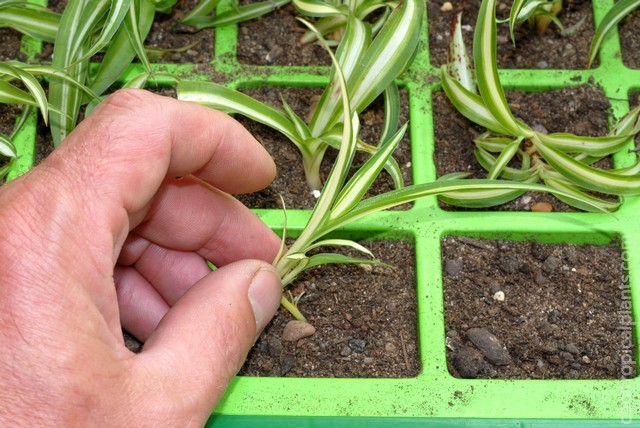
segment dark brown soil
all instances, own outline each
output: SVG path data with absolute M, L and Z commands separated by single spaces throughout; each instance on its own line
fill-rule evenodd
M 549 132 L 571 132 L 580 135 L 592 136 L 605 135 L 608 131 L 607 117 L 609 113 L 610 103 L 600 89 L 588 84 L 552 91 L 527 93 L 516 91 L 507 93 L 508 100 L 514 114 L 530 126 L 542 127 Z M 435 151 L 434 160 L 438 177 L 455 172 L 470 172 L 474 178 L 486 178 L 486 172 L 478 163 L 473 152 L 474 147 L 473 139 L 486 130 L 469 121 L 456 111 L 442 91 L 433 94 L 433 107 L 435 135 Z M 500 210 L 527 210 L 535 202 L 548 202 L 552 204 L 555 211 L 574 210 L 550 195 L 532 193 L 496 208 Z M 598 164 L 598 166 L 606 168 L 608 164 Z
M 332 377 L 413 377 L 420 372 L 420 364 L 417 348 L 415 275 L 414 268 L 415 258 L 412 246 L 406 242 L 383 240 L 363 243 L 382 261 L 394 267 L 355 265 L 342 265 L 321 267 L 304 273 L 294 285 L 294 293 L 304 292 L 299 307 L 317 331 L 313 336 L 293 342 L 285 342 L 281 338 L 284 327 L 293 317 L 281 308 L 273 321 L 268 325 L 251 352 L 240 374 L 251 376 Z
M 187 32 L 185 28 L 180 25 L 180 21 L 186 12 L 195 6 L 199 2 L 196 0 L 179 0 L 172 10 L 170 14 L 157 13 L 153 24 L 151 30 L 146 39 L 145 44 L 149 46 L 164 49 L 179 50 L 179 52 L 169 53 L 165 56 L 157 58 L 150 58 L 151 62 L 172 63 L 208 63 L 213 59 L 214 43 L 214 29 L 206 29 L 195 33 Z M 199 42 L 194 46 L 190 47 L 185 50 L 185 48 L 195 42 Z
M 518 26 L 515 33 L 516 46 L 515 49 L 509 35 L 508 23 L 498 24 L 498 67 L 503 68 L 542 69 L 585 69 L 592 36 L 594 32 L 592 2 L 587 0 L 563 1 L 564 10 L 558 15 L 566 30 L 575 26 L 575 31 L 565 35 L 553 23 L 544 33 L 540 34 L 525 23 Z M 481 0 L 452 0 L 453 10 L 444 13 L 440 9 L 445 0 L 440 0 L 433 2 L 427 2 L 429 19 L 429 51 L 432 65 L 439 66 L 447 62 L 447 54 L 450 41 L 451 22 L 456 10 L 464 4 L 463 23 L 463 33 L 466 45 L 470 53 L 473 42 L 473 33 Z M 511 6 L 510 2 L 498 2 L 497 13 L 499 18 L 507 17 Z
M 13 29 L 5 28 L 0 28 L 0 61 L 17 60 L 22 61 L 26 61 L 26 55 L 20 52 L 21 38 L 21 34 Z
M 620 38 L 623 63 L 628 67 L 636 69 L 640 69 L 640 33 L 637 28 L 640 28 L 640 9 L 637 9 L 619 24 L 619 34 Z
M 636 377 L 635 363 L 623 364 L 624 358 L 633 355 L 629 326 L 623 318 L 630 315 L 630 296 L 627 282 L 628 277 L 618 245 L 557 245 L 448 236 L 442 240 L 442 255 L 448 366 L 451 374 L 458 377 L 517 379 L 615 379 Z M 469 339 L 469 329 L 481 328 L 480 335 L 493 335 L 499 340 L 482 353 Z M 505 300 L 497 300 L 501 291 Z
M 299 44 L 299 40 L 306 28 L 295 19 L 300 15 L 293 5 L 289 4 L 279 9 L 256 19 L 239 24 L 238 31 L 238 47 L 237 58 L 239 62 L 254 65 L 330 65 L 331 61 L 329 55 L 321 46 L 315 43 L 304 45 Z
M 250 195 L 239 195 L 238 198 L 246 205 L 253 208 L 281 208 L 280 194 L 283 197 L 287 208 L 312 209 L 316 201 L 305 181 L 300 152 L 292 143 L 278 132 L 247 119 L 236 117 L 259 140 L 275 160 L 278 167 L 278 175 L 274 182 L 265 190 Z M 305 88 L 264 88 L 244 91 L 253 97 L 274 106 L 282 107 L 280 96 L 304 119 L 322 92 L 321 89 Z M 361 130 L 360 137 L 369 144 L 376 144 L 382 122 L 382 102 L 377 102 L 361 115 Z M 411 158 L 409 137 L 405 136 L 395 153 L 395 157 L 402 169 L 405 184 L 411 184 Z M 369 195 L 382 193 L 393 189 L 392 180 L 384 170 L 375 182 Z M 320 173 L 325 180 L 335 159 L 336 150 L 328 149 Z M 407 93 L 401 92 L 402 102 L 401 123 L 408 121 L 408 108 Z M 356 167 L 366 159 L 366 155 L 358 155 L 354 163 Z M 411 205 L 404 205 L 404 210 Z
M 39 164 L 43 160 L 54 150 L 54 145 L 52 137 L 50 128 L 45 125 L 43 121 L 39 117 L 36 138 L 36 150 L 35 157 L 34 166 Z
M 8 104 L 0 104 L 0 134 L 10 138 L 14 128 L 14 124 L 16 119 L 22 110 L 20 106 Z M 5 156 L 0 155 L 0 168 L 8 163 L 10 159 L 3 157 Z M 4 183 L 4 179 L 0 177 L 0 184 Z

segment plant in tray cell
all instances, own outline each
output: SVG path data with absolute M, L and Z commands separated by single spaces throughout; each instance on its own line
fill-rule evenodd
M 360 113 L 382 93 L 385 99 L 385 120 L 380 142 L 385 143 L 397 129 L 399 112 L 399 96 L 395 81 L 410 64 L 417 49 L 424 10 L 424 2 L 417 0 L 407 0 L 396 8 L 377 35 L 373 38 L 371 25 L 363 22 L 350 13 L 345 34 L 337 49 L 336 56 L 345 77 L 352 110 Z M 287 137 L 301 151 L 307 183 L 312 190 L 319 190 L 322 186 L 320 175 L 320 165 L 328 147 L 339 147 L 343 128 L 343 112 L 338 81 L 336 77 L 337 69 L 335 64 L 330 73 L 330 82 L 324 91 L 308 124 L 284 102 L 284 110 L 272 107 L 230 88 L 212 83 L 187 81 L 180 82 L 178 86 L 178 98 L 193 101 L 230 113 L 237 113 L 275 129 Z M 399 166 L 391 157 L 385 164 L 386 170 L 390 173 L 397 187 L 402 187 L 402 178 Z M 379 148 L 359 140 L 358 149 L 374 154 Z
M 50 115 L 56 113 L 62 113 L 56 107 L 49 104 L 45 90 L 38 79 L 46 78 L 52 81 L 61 81 L 66 82 L 72 87 L 92 97 L 96 96 L 91 90 L 75 80 L 67 74 L 51 66 L 32 65 L 9 61 L 0 63 L 0 103 L 7 104 L 22 105 L 23 109 L 10 136 L 0 135 L 0 155 L 9 158 L 9 162 L 0 167 L 0 179 L 8 173 L 17 154 L 12 141 L 15 136 L 22 128 L 27 118 L 36 107 L 41 113 L 44 123 L 48 123 Z
M 597 27 L 591 44 L 588 60 L 588 67 L 591 67 L 596 57 L 605 38 L 612 28 L 614 27 L 628 15 L 640 6 L 640 0 L 620 0 L 607 12 L 602 20 Z
M 292 244 L 288 248 L 283 244 L 286 233 L 286 222 L 283 228 L 283 243 L 274 263 L 285 287 L 293 282 L 302 271 L 316 266 L 340 263 L 378 263 L 373 260 L 346 256 L 329 252 L 311 254 L 312 250 L 329 247 L 350 247 L 367 255 L 372 255 L 365 247 L 351 240 L 328 238 L 331 233 L 371 214 L 424 197 L 442 194 L 454 194 L 461 199 L 479 192 L 501 191 L 505 189 L 518 190 L 546 190 L 569 197 L 568 193 L 562 190 L 546 188 L 536 184 L 500 180 L 449 180 L 408 186 L 371 197 L 365 198 L 367 190 L 388 162 L 406 130 L 406 124 L 384 141 L 378 149 L 349 177 L 354 157 L 359 145 L 358 140 L 359 119 L 346 77 L 338 60 L 325 43 L 335 65 L 330 87 L 340 97 L 342 118 L 340 130 L 338 156 L 306 225 Z M 305 320 L 294 299 L 283 296 L 281 304 L 297 318 Z M 202 102 L 195 93 L 188 92 L 190 100 Z M 180 95 L 181 86 L 186 82 L 180 82 L 178 88 Z M 318 34 L 319 39 L 325 44 L 323 37 Z M 590 204 L 590 200 L 585 200 L 585 204 Z
M 478 161 L 488 172 L 488 179 L 502 178 L 528 183 L 542 182 L 550 189 L 562 190 L 566 193 L 555 195 L 562 201 L 579 209 L 590 211 L 597 210 L 615 211 L 621 202 L 605 200 L 588 192 L 620 196 L 640 194 L 640 163 L 626 168 L 603 170 L 592 166 L 595 162 L 626 147 L 640 130 L 640 108 L 634 109 L 621 119 L 608 135 L 600 137 L 587 137 L 564 133 L 547 134 L 537 131 L 514 117 L 507 103 L 497 71 L 496 60 L 496 33 L 495 0 L 484 0 L 481 7 L 474 36 L 475 81 L 468 68 L 461 66 L 459 62 L 466 54 L 462 40 L 452 40 L 454 63 L 441 67 L 441 82 L 447 97 L 461 114 L 489 130 L 475 140 L 475 154 Z M 440 197 L 443 201 L 453 205 L 469 207 L 484 207 L 502 204 L 521 195 L 523 190 L 506 190 L 479 192 L 474 199 L 459 199 L 449 194 Z M 439 178 L 443 181 L 466 177 L 467 173 L 455 173 Z M 514 167 L 509 164 L 517 158 L 520 167 Z M 478 94 L 469 82 L 477 82 Z
M 372 33 L 375 34 L 381 29 L 392 10 L 399 5 L 399 1 L 369 0 L 330 0 L 326 1 L 316 0 L 292 0 L 295 7 L 302 14 L 308 17 L 318 18 L 314 25 L 318 32 L 324 36 L 331 35 L 335 35 L 333 39 L 339 41 L 344 33 L 348 20 L 349 15 L 353 15 L 362 22 L 366 21 L 375 13 L 382 13 L 375 20 L 371 26 Z M 317 40 L 316 32 L 308 30 L 302 37 L 301 41 L 303 44 L 312 42 Z
M 157 11 L 169 11 L 177 0 L 69 0 L 62 14 L 58 14 L 23 0 L 8 0 L 0 3 L 0 26 L 9 27 L 36 38 L 54 44 L 52 64 L 52 69 L 63 71 L 70 79 L 52 79 L 49 85 L 50 123 L 54 145 L 58 145 L 75 127 L 80 107 L 96 98 L 96 94 L 101 94 L 115 82 L 137 56 L 144 65 L 148 73 L 152 73 L 143 42 L 150 29 Z M 99 52 L 104 54 L 96 70 L 89 74 L 91 57 Z M 90 88 L 92 97 L 88 97 L 84 87 Z
M 230 10 L 210 17 L 209 13 L 217 7 L 221 0 L 202 0 L 188 12 L 180 22 L 191 27 L 196 31 L 209 28 L 239 23 L 260 17 L 270 12 L 291 2 L 291 0 L 273 0 L 261 1 L 240 6 L 235 6 Z
M 563 27 L 557 16 L 562 10 L 562 0 L 515 0 L 510 10 L 509 23 L 511 38 L 515 44 L 514 33 L 515 26 L 526 21 L 539 32 L 544 32 L 553 21 L 561 30 Z

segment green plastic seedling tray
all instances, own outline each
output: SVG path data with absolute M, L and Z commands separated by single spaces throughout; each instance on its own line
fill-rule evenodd
M 536 241 L 544 243 L 605 244 L 615 240 L 623 242 L 623 254 L 631 292 L 634 343 L 638 344 L 640 317 L 640 198 L 627 198 L 616 214 L 446 211 L 440 209 L 435 198 L 420 200 L 409 210 L 378 213 L 353 225 L 343 232 L 350 236 L 373 238 L 378 236 L 407 238 L 414 243 L 416 257 L 419 351 L 422 370 L 416 377 L 399 379 L 270 378 L 236 377 L 208 422 L 211 427 L 301 426 L 312 427 L 353 426 L 358 427 L 422 426 L 574 427 L 640 425 L 640 378 L 605 380 L 472 380 L 455 378 L 447 371 L 440 242 L 444 236 L 453 235 Z M 622 62 L 616 30 L 603 46 L 597 68 L 590 70 L 500 70 L 505 88 L 532 91 L 555 89 L 592 81 L 599 85 L 611 102 L 614 114 L 619 117 L 628 111 L 628 93 L 640 89 L 640 70 L 628 69 Z M 155 70 L 173 72 L 185 77 L 210 81 L 212 75 L 222 76 L 235 88 L 274 86 L 321 86 L 327 83 L 328 67 L 247 66 L 236 61 L 237 27 L 231 26 L 216 30 L 214 59 L 209 66 L 154 64 Z M 409 95 L 413 177 L 415 184 L 435 180 L 433 120 L 431 105 L 432 92 L 441 90 L 437 77 L 438 70 L 430 65 L 425 24 L 421 49 L 412 67 L 400 83 Z M 9 178 L 13 178 L 31 168 L 34 157 L 36 116 L 17 138 L 19 158 Z M 288 227 L 292 234 L 301 230 L 309 216 L 309 211 L 291 210 L 288 214 Z M 278 210 L 256 210 L 262 219 L 276 231 L 282 228 L 282 212 Z M 613 0 L 594 0 L 593 5 L 596 24 L 612 4 Z M 626 151 L 614 157 L 617 167 L 634 163 L 634 154 Z M 38 43 L 25 37 L 22 50 L 32 57 L 40 48 Z M 122 78 L 132 77 L 144 71 L 139 65 L 133 65 Z M 637 365 L 640 356 L 636 347 L 630 364 Z M 219 9 L 230 8 L 230 3 L 223 3 Z

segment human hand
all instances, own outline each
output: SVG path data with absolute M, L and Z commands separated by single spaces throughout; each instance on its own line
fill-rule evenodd
M 258 190 L 268 185 L 275 175 L 275 165 L 263 148 L 234 119 L 213 110 L 140 91 L 120 91 L 106 100 L 40 166 L 0 189 L 0 426 L 28 425 L 139 426 L 173 426 L 202 425 L 243 362 L 256 337 L 276 311 L 281 297 L 280 279 L 270 265 L 279 247 L 279 238 L 245 207 L 223 192 L 238 193 Z M 120 325 L 145 342 L 143 351 L 136 355 L 125 349 Z M 211 273 L 205 258 L 221 268 Z

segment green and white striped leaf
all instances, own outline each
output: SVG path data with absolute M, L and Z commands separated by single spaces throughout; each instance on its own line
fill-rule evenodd
M 529 156 L 522 152 L 523 158 L 521 170 L 512 167 L 504 166 L 501 171 L 499 177 L 507 180 L 524 181 L 529 181 L 536 174 L 537 168 L 530 168 L 530 160 Z M 492 170 L 497 163 L 497 159 L 492 154 L 480 147 L 476 147 L 474 154 L 480 165 L 487 171 Z M 536 182 L 537 180 L 532 181 Z
M 106 89 L 110 87 L 122 74 L 135 57 L 140 47 L 134 48 L 133 41 L 130 39 L 129 30 L 123 25 L 115 35 L 111 43 L 107 49 L 101 62 L 98 70 L 92 80 L 91 85 L 92 90 L 99 94 L 103 93 Z M 139 33 L 141 39 L 145 39 L 151 28 L 155 14 L 155 9 L 149 0 L 140 0 L 132 12 L 131 7 L 129 13 L 126 19 L 131 19 L 131 13 L 137 14 L 137 26 Z
M 636 195 L 640 194 L 640 174 L 628 175 L 623 175 L 608 171 L 597 169 L 585 164 L 562 152 L 539 142 L 534 139 L 533 142 L 537 150 L 550 165 L 563 176 L 572 182 L 586 189 L 606 194 L 625 195 Z
M 483 99 L 478 95 L 467 90 L 461 83 L 449 76 L 445 66 L 441 67 L 441 84 L 447 96 L 458 112 L 473 122 L 478 124 L 498 134 L 507 135 L 512 135 L 509 130 L 505 127 L 496 118 L 486 105 Z
M 629 135 L 594 137 L 577 136 L 569 133 L 558 133 L 546 134 L 536 133 L 537 137 L 543 144 L 561 151 L 571 153 L 581 153 L 592 156 L 606 156 L 622 149 L 628 142 L 630 138 Z
M 476 78 L 480 94 L 485 105 L 502 127 L 507 130 L 507 135 L 528 137 L 531 133 L 530 128 L 515 119 L 508 104 L 498 75 L 497 64 L 497 53 L 495 7 L 497 0 L 482 0 L 474 35 L 474 43 L 473 47 Z
M 318 241 L 306 248 L 305 253 L 314 249 L 322 247 L 350 247 L 369 256 L 373 258 L 374 257 L 373 253 L 365 247 L 358 243 L 354 241 L 345 239 L 328 239 L 324 240 Z
M 254 3 L 241 6 L 215 16 L 195 16 L 189 19 L 189 23 L 185 22 L 197 31 L 208 28 L 234 24 L 247 21 L 264 15 L 272 11 L 289 3 L 292 0 L 269 0 L 261 2 Z
M 593 37 L 588 58 L 588 68 L 590 68 L 596 57 L 605 38 L 612 28 L 616 26 L 620 21 L 634 10 L 640 6 L 640 0 L 618 0 L 615 4 L 607 13 L 597 27 Z
M 13 29 L 36 39 L 52 43 L 54 42 L 58 30 L 60 15 L 50 11 L 41 6 L 23 1 L 17 1 L 13 2 L 3 2 L 0 5 L 0 28 L 5 27 Z
M 301 139 L 296 127 L 286 115 L 280 110 L 258 101 L 238 91 L 215 83 L 192 81 L 179 81 L 177 88 L 178 99 L 197 103 L 229 113 L 237 113 L 277 130 L 281 132 L 294 143 L 299 144 Z
M 405 125 L 371 157 L 357 171 L 341 190 L 336 198 L 330 214 L 331 219 L 338 218 L 356 206 L 371 186 L 385 165 L 387 161 L 392 155 L 405 133 L 408 125 Z
M 357 258 L 351 257 L 340 254 L 330 253 L 320 253 L 310 257 L 308 263 L 305 265 L 304 270 L 317 266 L 329 264 L 362 264 L 385 265 L 381 261 L 367 259 Z
M 45 124 L 48 124 L 48 105 L 46 93 L 41 85 L 35 77 L 31 74 L 18 67 L 13 66 L 7 63 L 0 62 L 0 74 L 9 76 L 22 82 L 29 92 L 33 100 L 41 112 Z
M 384 91 L 408 66 L 412 61 L 420 39 L 420 30 L 424 13 L 424 2 L 419 0 L 406 0 L 393 11 L 380 31 L 371 44 L 347 81 L 347 88 L 354 112 L 360 112 Z M 339 96 L 335 93 L 330 93 L 325 107 L 330 114 L 316 112 L 312 120 L 311 130 L 314 135 L 321 135 L 323 130 L 330 128 L 339 121 L 342 115 Z
M 515 155 L 518 151 L 522 139 L 518 138 L 513 141 L 505 147 L 505 148 L 500 154 L 491 168 L 488 172 L 487 179 L 497 179 L 502 173 L 504 169 L 511 161 Z
M 371 43 L 371 35 L 370 28 L 350 14 L 349 16 L 346 31 L 338 48 L 336 54 L 337 62 L 340 66 L 343 74 L 347 80 L 351 77 L 357 65 L 362 61 L 366 51 Z M 334 101 L 340 99 L 340 93 L 339 80 L 334 77 L 336 70 L 334 65 L 331 72 L 331 81 L 324 91 L 315 108 L 314 113 L 309 125 L 313 135 L 319 135 L 326 134 L 328 126 L 322 127 L 318 123 L 323 123 L 327 124 L 335 113 L 340 111 L 340 105 Z
M 380 146 L 393 136 L 397 131 L 400 119 L 400 97 L 397 84 L 394 82 L 388 86 L 383 93 L 384 107 L 384 113 L 383 122 L 378 145 Z
M 620 119 L 611 132 L 611 135 L 626 135 L 633 136 L 640 133 L 640 106 L 637 107 L 628 112 L 624 117 Z
M 15 147 L 11 139 L 4 135 L 0 134 L 0 155 L 5 157 L 14 158 L 18 155 Z
M 340 14 L 339 15 L 329 16 L 321 18 L 314 24 L 319 33 L 325 36 L 328 34 L 335 32 L 345 27 L 347 23 L 347 16 Z M 316 35 L 313 31 L 308 31 L 301 37 L 300 42 L 302 44 L 308 44 L 314 42 L 318 40 Z
M 306 16 L 313 17 L 323 17 L 343 14 L 344 15 L 348 14 L 349 9 L 340 4 L 336 5 L 320 0 L 292 0 L 293 4 L 300 13 Z
M 190 10 L 186 13 L 181 22 L 186 25 L 190 25 L 193 18 L 201 16 L 205 16 L 215 9 L 220 2 L 220 0 L 201 0 Z
M 542 177 L 546 185 L 553 188 L 561 190 L 568 194 L 574 196 L 562 195 L 555 195 L 558 199 L 567 204 L 584 211 L 591 212 L 598 212 L 607 211 L 612 212 L 617 210 L 620 206 L 622 202 L 612 202 L 597 198 L 582 191 L 567 180 L 551 177 L 547 175 Z M 590 202 L 588 204 L 584 202 L 585 200 Z

